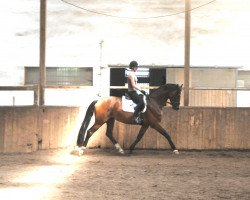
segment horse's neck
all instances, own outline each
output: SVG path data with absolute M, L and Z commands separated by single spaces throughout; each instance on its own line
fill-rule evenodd
M 148 102 L 148 106 L 149 110 L 153 113 L 154 116 L 160 120 L 161 120 L 162 114 L 162 107 L 160 107 L 158 103 L 153 99 L 150 99 Z
M 166 104 L 166 102 L 168 98 L 167 95 L 160 95 L 162 94 L 155 95 L 154 93 L 154 95 L 150 97 L 151 101 L 155 103 L 153 104 L 157 104 L 157 105 L 161 110 Z

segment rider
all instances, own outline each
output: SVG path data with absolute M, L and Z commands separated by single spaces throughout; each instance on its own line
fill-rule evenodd
M 143 99 L 139 96 L 138 92 L 139 94 L 141 90 L 137 83 L 138 80 L 135 72 L 137 71 L 138 67 L 138 63 L 135 61 L 131 61 L 129 65 L 129 70 L 130 68 L 128 75 L 128 94 L 130 98 L 131 98 L 133 102 L 137 104 L 135 108 L 134 115 L 133 117 L 135 122 L 139 124 L 143 123 L 142 122 L 142 119 L 140 118 L 139 113 L 143 108 Z

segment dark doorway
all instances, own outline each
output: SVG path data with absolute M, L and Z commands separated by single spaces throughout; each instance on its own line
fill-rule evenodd
M 150 86 L 160 86 L 166 84 L 166 68 L 150 68 L 149 85 Z M 150 89 L 150 93 L 154 91 L 156 89 Z
M 126 80 L 127 82 L 125 75 L 125 68 L 110 68 L 110 86 L 125 86 Z M 120 97 L 125 94 L 125 92 L 128 90 L 124 89 L 110 89 L 110 96 L 116 96 Z
M 145 84 L 149 86 L 159 86 L 165 84 L 166 84 L 166 68 L 151 68 L 145 67 L 147 68 L 139 68 L 138 71 L 138 83 L 141 84 Z M 110 70 L 110 86 L 125 86 L 127 82 L 127 79 L 126 72 L 125 68 L 119 67 L 111 67 Z M 110 89 L 110 96 L 116 96 L 120 97 L 125 94 L 126 91 L 127 93 L 127 88 L 125 89 Z M 148 91 L 150 92 L 150 93 L 154 91 L 154 89 L 152 89 Z

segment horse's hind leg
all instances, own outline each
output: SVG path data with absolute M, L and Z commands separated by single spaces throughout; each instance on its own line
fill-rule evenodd
M 78 148 L 78 155 L 81 156 L 83 155 L 85 150 L 86 150 L 86 147 L 90 138 L 102 125 L 98 124 L 94 124 L 91 128 L 87 130 L 86 137 L 82 146 Z
M 95 123 L 90 129 L 88 129 L 87 133 L 86 138 L 83 144 L 83 146 L 85 149 L 87 145 L 90 138 L 102 125 L 103 124 L 99 124 Z
M 90 129 L 88 129 L 86 137 L 84 141 L 83 146 L 79 147 L 78 150 L 78 154 L 79 156 L 83 155 L 83 154 L 85 150 L 87 145 L 90 138 L 102 125 L 103 124 L 99 124 L 95 123 Z
M 113 136 L 113 132 L 114 122 L 115 122 L 114 118 L 110 118 L 107 122 L 107 126 L 106 135 L 111 141 L 115 146 L 119 153 L 124 154 L 124 151 L 118 143 Z

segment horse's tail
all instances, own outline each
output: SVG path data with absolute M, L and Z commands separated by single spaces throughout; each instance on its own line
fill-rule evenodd
M 94 112 L 94 107 L 97 102 L 97 100 L 93 101 L 88 107 L 85 115 L 85 117 L 83 121 L 80 129 L 78 135 L 77 142 L 77 146 L 83 146 L 84 140 L 85 142 L 86 135 L 86 131 L 87 129 Z

